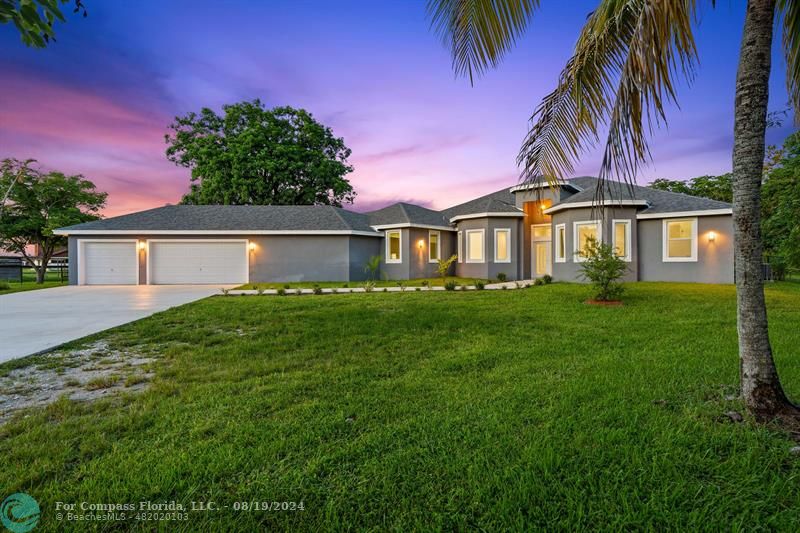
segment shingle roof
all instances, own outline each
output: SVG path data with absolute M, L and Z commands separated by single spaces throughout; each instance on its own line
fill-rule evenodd
M 605 200 L 644 200 L 650 205 L 639 214 L 655 214 L 662 213 L 729 209 L 733 206 L 729 203 L 678 193 L 669 192 L 638 185 L 630 187 L 619 182 L 606 182 Z M 599 178 L 591 177 L 583 177 L 569 180 L 584 190 L 570 196 L 563 201 L 556 204 L 552 207 L 562 206 L 566 207 L 572 204 L 591 202 L 596 201 L 596 189 Z
M 417 205 L 403 202 L 399 202 L 380 209 L 365 214 L 368 218 L 371 225 L 376 226 L 401 224 L 440 226 L 449 226 L 449 221 L 439 212 Z
M 442 213 L 448 220 L 458 216 L 471 215 L 485 213 L 521 213 L 520 209 L 516 207 L 514 194 L 510 192 L 510 188 L 505 188 L 500 190 L 467 202 L 443 210 Z
M 240 206 L 218 205 L 172 205 L 130 214 L 61 228 L 63 232 L 76 231 L 169 231 L 239 231 L 350 231 L 373 232 L 365 215 L 330 206 Z

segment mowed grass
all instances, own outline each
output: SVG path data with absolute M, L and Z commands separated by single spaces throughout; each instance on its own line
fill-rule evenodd
M 25 491 L 37 498 L 42 508 L 41 531 L 62 530 L 67 524 L 54 521 L 54 502 L 214 501 L 221 506 L 240 501 L 303 501 L 305 511 L 192 512 L 188 521 L 160 524 L 171 531 L 340 530 L 501 530 L 538 529 L 796 531 L 800 518 L 800 457 L 789 452 L 793 444 L 780 429 L 721 421 L 719 415 L 742 404 L 724 398 L 736 390 L 738 366 L 733 286 L 643 283 L 630 285 L 622 308 L 585 306 L 587 287 L 562 283 L 522 290 L 273 297 L 215 297 L 169 311 L 104 334 L 112 347 L 133 346 L 162 353 L 149 390 L 92 403 L 60 402 L 0 426 L 0 485 L 6 492 Z M 771 331 L 779 369 L 790 394 L 800 398 L 800 285 L 787 283 L 768 288 Z M 103 523 L 79 523 L 76 528 L 110 526 Z M 115 528 L 138 526 L 131 520 Z
M 352 288 L 361 287 L 367 282 L 363 281 L 347 282 L 337 281 L 322 281 L 320 282 L 300 282 L 278 283 L 250 283 L 242 285 L 236 288 L 243 290 L 274 289 L 284 288 L 289 289 L 304 289 L 317 287 L 324 288 L 339 288 L 348 287 Z M 398 281 L 396 280 L 383 280 L 381 279 L 373 281 L 376 287 L 396 287 L 400 283 L 404 286 L 408 287 L 437 286 L 442 286 L 449 281 L 453 281 L 458 284 L 467 286 L 472 285 L 477 281 L 481 281 L 488 284 L 490 280 L 475 278 L 464 278 L 452 276 L 448 276 L 445 278 L 438 277 L 432 278 L 422 278 Z

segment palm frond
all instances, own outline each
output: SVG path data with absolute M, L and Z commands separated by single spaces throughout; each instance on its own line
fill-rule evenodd
M 557 88 L 547 96 L 531 117 L 531 126 L 518 157 L 523 181 L 545 180 L 555 183 L 573 170 L 575 162 L 584 151 L 599 141 L 598 131 L 604 125 L 608 129 L 599 176 L 603 184 L 610 176 L 632 185 L 640 165 L 649 159 L 648 136 L 656 125 L 666 122 L 665 107 L 668 102 L 676 102 L 676 82 L 679 75 L 689 80 L 693 78 L 697 55 L 691 22 L 695 11 L 695 0 L 604 0 L 590 16 L 582 31 L 573 56 L 561 74 Z M 598 188 L 598 196 L 603 197 L 605 185 Z
M 518 38 L 525 30 L 534 11 L 539 5 L 539 0 L 429 0 L 427 8 L 432 27 L 450 50 L 455 74 L 468 76 L 471 83 L 486 70 L 497 66 L 505 55 L 513 46 Z
M 781 15 L 783 24 L 782 39 L 787 68 L 786 79 L 788 93 L 794 110 L 795 123 L 800 123 L 800 0 L 779 0 L 777 7 Z

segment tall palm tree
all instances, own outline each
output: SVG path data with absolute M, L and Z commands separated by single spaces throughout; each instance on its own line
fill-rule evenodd
M 531 125 L 517 158 L 525 181 L 545 180 L 555 187 L 560 179 L 570 174 L 583 151 L 601 141 L 600 131 L 607 128 L 597 192 L 598 200 L 612 189 L 605 185 L 610 178 L 633 184 L 638 168 L 649 160 L 647 137 L 652 128 L 666 122 L 665 105 L 676 100 L 675 84 L 680 77 L 692 79 L 697 63 L 693 23 L 696 18 L 696 0 L 599 0 L 599 5 L 587 18 L 572 55 L 561 73 L 555 89 L 543 99 L 531 117 Z M 736 84 L 733 160 L 734 190 L 734 244 L 741 387 L 747 409 L 759 420 L 799 417 L 800 410 L 788 400 L 781 386 L 771 352 L 761 270 L 760 193 L 765 143 L 770 57 L 776 14 L 780 14 L 787 65 L 787 85 L 798 118 L 800 113 L 800 0 L 748 0 Z M 490 68 L 496 67 L 524 32 L 541 0 L 428 0 L 428 11 L 432 24 L 451 51 L 455 73 L 469 77 L 470 82 Z

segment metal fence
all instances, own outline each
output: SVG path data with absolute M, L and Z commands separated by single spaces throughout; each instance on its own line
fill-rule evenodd
M 36 274 L 35 269 L 27 264 L 22 258 L 14 256 L 0 256 L 0 281 L 11 282 L 22 282 L 28 280 L 32 281 L 36 279 Z M 66 282 L 68 279 L 68 258 L 64 257 L 52 258 L 48 264 L 46 275 L 46 281 L 55 281 Z

